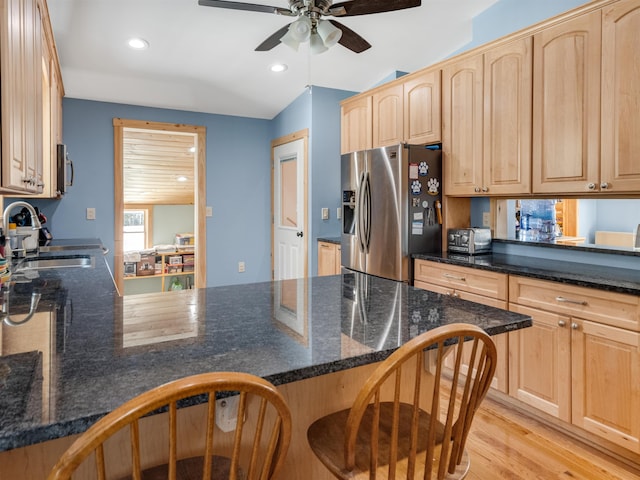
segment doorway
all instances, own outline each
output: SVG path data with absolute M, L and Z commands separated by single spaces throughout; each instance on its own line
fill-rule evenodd
M 194 288 L 206 287 L 206 226 L 205 222 L 206 204 L 206 127 L 114 118 L 114 277 L 120 296 L 125 293 L 125 209 L 129 218 L 141 218 L 141 223 L 150 231 L 149 224 L 158 205 L 193 204 L 193 250 L 194 254 L 193 283 Z M 182 183 L 177 167 L 179 158 L 188 158 L 191 178 Z M 144 243 L 147 250 L 158 242 L 146 231 Z M 127 232 L 129 239 L 140 234 L 134 229 Z
M 300 131 L 272 141 L 272 279 L 281 280 L 307 277 L 308 271 L 308 256 L 307 186 L 308 164 L 308 129 Z

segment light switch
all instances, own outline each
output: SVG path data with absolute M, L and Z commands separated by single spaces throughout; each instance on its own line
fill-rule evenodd
M 212 206 L 206 206 L 206 217 L 212 217 L 213 215 L 213 211 Z
M 95 220 L 96 218 L 96 212 L 95 208 L 89 207 L 86 210 L 86 219 L 89 220 Z
M 328 220 L 329 218 L 329 209 L 325 207 L 321 210 L 322 221 L 323 220 Z
M 341 218 L 342 210 L 339 206 L 336 210 L 336 217 L 339 221 Z

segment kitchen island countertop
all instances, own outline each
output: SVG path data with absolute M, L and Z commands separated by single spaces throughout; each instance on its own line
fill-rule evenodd
M 12 284 L 10 309 L 15 320 L 28 312 L 31 295 L 36 289 L 42 296 L 37 315 L 21 326 L 2 325 L 3 348 L 0 363 L 14 364 L 22 353 L 34 351 L 36 368 L 10 369 L 4 385 L 20 385 L 17 390 L 0 389 L 2 403 L 10 405 L 12 414 L 0 414 L 0 452 L 82 432 L 118 405 L 144 391 L 177 378 L 208 371 L 240 371 L 252 373 L 280 385 L 380 361 L 410 338 L 440 325 L 457 322 L 475 323 L 492 335 L 532 325 L 529 317 L 413 288 L 406 284 L 354 273 L 324 277 L 238 285 L 119 297 L 101 250 L 84 249 L 63 254 L 92 254 L 95 260 L 93 268 L 40 269 L 30 283 Z

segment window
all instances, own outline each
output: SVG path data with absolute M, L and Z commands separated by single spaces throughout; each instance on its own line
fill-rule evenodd
M 137 209 L 124 209 L 123 241 L 123 252 L 145 250 L 148 244 L 149 209 L 143 208 Z

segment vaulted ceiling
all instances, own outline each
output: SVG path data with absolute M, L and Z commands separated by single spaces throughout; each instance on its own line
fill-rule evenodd
M 371 87 L 396 71 L 411 72 L 441 60 L 468 43 L 472 36 L 472 18 L 498 0 L 423 0 L 420 7 L 399 11 L 344 18 L 339 21 L 366 39 L 373 47 L 358 55 L 338 44 L 323 54 L 311 56 L 305 43 L 297 52 L 282 44 L 267 52 L 255 52 L 255 48 L 276 31 L 292 21 L 291 17 L 264 13 L 199 6 L 197 0 L 47 0 L 62 68 L 66 97 L 202 112 L 271 119 L 285 108 L 310 85 L 360 92 Z M 134 36 L 143 37 L 151 44 L 147 50 L 133 51 L 127 45 L 128 39 Z M 288 0 L 255 0 L 251 2 L 287 8 Z M 279 74 L 270 71 L 269 66 L 278 62 L 286 63 L 289 69 Z

